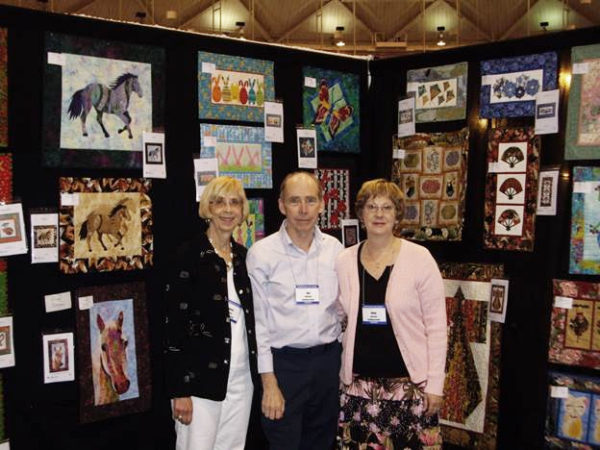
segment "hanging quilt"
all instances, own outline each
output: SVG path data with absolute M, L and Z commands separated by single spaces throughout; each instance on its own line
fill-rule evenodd
M 47 60 L 44 75 L 43 130 L 43 163 L 48 167 L 142 168 L 143 132 L 164 131 L 165 59 L 164 50 L 157 47 L 146 46 L 99 40 L 47 32 L 45 46 Z
M 392 167 L 392 179 L 402 190 L 405 196 L 405 204 L 404 215 L 401 221 L 401 233 L 403 237 L 418 240 L 461 240 L 464 218 L 467 180 L 468 142 L 468 128 L 456 132 L 419 134 L 404 138 L 393 137 L 393 147 L 404 150 L 404 159 L 394 159 Z
M 580 281 L 553 280 L 553 295 L 555 300 L 552 312 L 550 336 L 549 361 L 553 363 L 586 367 L 600 370 L 600 284 Z
M 358 75 L 328 70 L 312 67 L 303 67 L 303 127 L 314 126 L 316 130 L 318 151 L 330 151 L 350 153 L 360 153 L 360 87 Z
M 571 53 L 571 60 L 573 67 L 569 96 L 565 149 L 565 159 L 569 160 L 584 159 L 600 159 L 600 86 L 598 82 L 600 75 L 600 44 L 573 47 Z
M 233 237 L 235 241 L 249 249 L 253 243 L 261 239 L 265 236 L 264 219 L 264 199 L 260 198 L 248 198 L 249 210 L 249 214 L 247 218 L 240 226 L 236 227 L 233 233 Z
M 448 348 L 444 394 L 444 403 L 440 412 L 440 422 L 445 442 L 465 448 L 473 448 L 491 450 L 496 448 L 498 412 L 501 338 L 502 324 L 488 321 L 488 311 L 491 294 L 491 279 L 503 277 L 503 265 L 443 263 L 439 265 L 443 277 L 446 297 L 448 328 Z
M 411 70 L 407 71 L 407 94 L 414 93 L 415 97 L 416 123 L 458 120 L 465 119 L 466 115 L 468 62 L 462 62 L 455 64 Z
M 571 215 L 571 239 L 569 272 L 575 274 L 586 274 L 595 275 L 600 274 L 600 167 L 573 167 L 573 185 Z
M 264 122 L 264 101 L 273 101 L 275 97 L 274 82 L 274 63 L 270 61 L 205 52 L 199 51 L 198 56 L 198 104 L 199 118 L 206 119 L 238 120 L 254 122 Z
M 490 130 L 488 140 L 488 150 L 487 157 L 488 167 L 486 182 L 484 230 L 484 247 L 490 249 L 533 251 L 538 185 L 540 145 L 540 138 L 534 135 L 534 128 L 525 128 L 503 129 L 499 128 Z
M 315 169 L 314 172 L 320 183 L 323 191 L 324 209 L 320 216 L 317 224 L 321 230 L 337 230 L 341 229 L 341 220 L 350 218 L 349 212 L 350 186 L 350 171 L 347 169 L 330 169 Z
M 545 448 L 556 450 L 561 449 L 565 450 L 570 449 L 590 450 L 597 449 L 600 444 L 600 378 L 563 374 L 552 371 L 549 375 L 549 391 L 545 430 Z
M 6 147 L 8 144 L 8 77 L 7 64 L 8 60 L 7 41 L 7 29 L 3 28 L 0 28 L 0 147 Z
M 88 299 L 92 305 L 89 309 L 77 309 L 78 365 L 80 395 L 80 421 L 85 423 L 147 410 L 151 403 L 151 380 L 149 354 L 149 339 L 147 322 L 145 285 L 142 281 L 122 284 L 79 288 L 74 292 L 77 299 Z
M 272 162 L 271 143 L 264 140 L 264 128 L 222 125 L 201 124 L 201 158 L 218 158 L 219 175 L 232 177 L 241 181 L 245 189 L 272 189 Z
M 61 177 L 59 181 L 60 193 L 60 246 L 59 255 L 61 272 L 68 274 L 74 273 L 96 271 L 100 272 L 143 269 L 153 264 L 152 205 L 148 194 L 151 187 L 151 181 L 147 179 L 127 178 L 100 178 L 102 179 Z
M 6 260 L 0 258 L 0 315 L 8 314 L 7 283 L 7 269 Z M 5 412 L 4 405 L 3 382 L 3 378 L 0 373 L 0 442 L 7 438 L 5 427 Z
M 535 116 L 535 99 L 538 92 L 557 89 L 557 79 L 558 59 L 555 51 L 546 53 L 482 61 L 481 68 L 480 117 L 488 118 Z

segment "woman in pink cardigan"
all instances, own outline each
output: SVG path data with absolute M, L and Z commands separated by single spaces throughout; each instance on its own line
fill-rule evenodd
M 380 450 L 401 449 L 441 449 L 442 443 L 437 414 L 442 404 L 447 342 L 445 298 L 441 275 L 434 259 L 426 248 L 395 236 L 404 209 L 403 194 L 398 186 L 383 179 L 376 179 L 364 183 L 357 196 L 356 213 L 367 233 L 367 240 L 345 250 L 339 255 L 336 265 L 340 287 L 339 301 L 348 320 L 343 339 L 341 378 L 342 383 L 341 408 L 338 435 L 339 448 L 345 450 L 374 447 Z

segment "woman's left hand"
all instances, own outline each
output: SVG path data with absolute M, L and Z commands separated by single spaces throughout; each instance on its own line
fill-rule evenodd
M 431 416 L 435 414 L 439 413 L 440 410 L 443 403 L 443 396 L 439 396 L 434 394 L 429 393 L 425 393 L 426 397 L 426 409 L 425 413 L 427 416 Z

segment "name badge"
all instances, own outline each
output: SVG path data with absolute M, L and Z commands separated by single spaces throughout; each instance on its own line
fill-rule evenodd
M 230 300 L 228 302 L 229 311 L 229 315 L 231 322 L 236 323 L 237 323 L 240 318 L 240 317 L 242 310 L 242 305 L 237 303 Z
M 387 325 L 387 312 L 384 305 L 362 305 L 362 316 L 363 318 L 362 323 L 365 325 Z
M 297 285 L 295 289 L 296 304 L 319 304 L 319 285 Z

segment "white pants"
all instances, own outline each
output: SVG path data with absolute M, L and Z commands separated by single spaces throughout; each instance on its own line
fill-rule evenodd
M 243 450 L 244 448 L 252 401 L 253 386 L 248 365 L 235 369 L 231 367 L 226 398 L 222 401 L 214 401 L 202 398 L 192 397 L 193 408 L 192 419 L 190 425 L 184 425 L 175 420 L 175 428 L 177 436 L 176 450 Z

